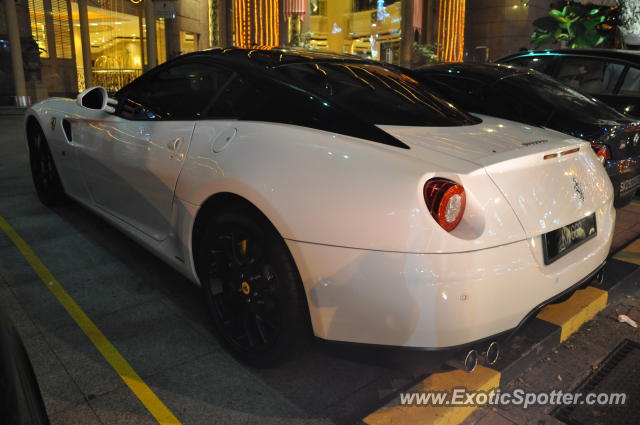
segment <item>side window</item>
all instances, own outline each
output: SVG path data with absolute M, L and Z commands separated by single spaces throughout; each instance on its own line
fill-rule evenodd
M 640 96 L 640 68 L 630 67 L 627 72 L 623 83 L 618 94 L 625 96 Z
M 151 89 L 150 85 L 147 78 L 147 75 L 143 75 L 118 92 L 116 96 L 118 103 L 116 114 L 126 119 L 133 120 L 155 120 L 160 119 L 150 107 L 146 95 Z
M 525 56 L 517 58 L 508 62 L 509 65 L 514 65 L 528 68 L 533 69 L 540 72 L 547 73 L 550 65 L 556 56 L 549 55 L 547 56 Z
M 367 63 L 327 63 L 310 63 L 290 64 L 275 68 L 278 75 L 300 88 L 316 94 L 331 104 L 337 105 L 359 117 L 361 121 L 381 125 L 440 126 L 454 126 L 475 123 L 476 119 L 450 105 L 411 77 L 395 69 Z
M 166 67 L 151 75 L 143 77 L 123 90 L 122 96 L 119 100 L 119 113 L 123 118 L 135 120 L 195 120 L 200 118 L 203 111 L 231 76 L 232 72 L 216 67 L 215 65 L 197 62 L 175 64 Z
M 572 57 L 562 57 L 556 79 L 569 86 L 585 93 L 594 94 L 612 94 L 624 69 L 624 65 L 597 59 Z
M 284 84 L 276 83 L 266 83 L 260 86 L 260 93 L 255 99 L 251 108 L 242 118 L 246 120 L 288 124 L 317 129 L 380 142 L 389 145 L 402 147 L 406 146 L 375 126 L 363 122 L 351 112 L 318 97 L 308 92 L 294 88 Z
M 270 84 L 262 89 L 255 102 L 255 106 L 244 118 L 250 120 L 273 122 L 303 126 L 330 131 L 334 131 L 335 120 L 331 119 L 334 108 L 317 97 L 306 92 L 283 85 L 277 84 Z
M 235 74 L 232 79 L 225 83 L 216 97 L 213 103 L 204 114 L 204 117 L 210 119 L 238 119 L 242 118 L 254 108 L 256 108 L 263 95 L 264 90 L 259 89 L 258 85 L 239 75 Z

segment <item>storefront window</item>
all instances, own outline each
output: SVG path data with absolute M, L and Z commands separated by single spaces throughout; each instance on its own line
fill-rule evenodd
M 55 43 L 55 53 L 57 58 L 67 59 L 71 59 L 73 56 L 69 20 L 69 5 L 68 0 L 51 0 L 53 24 L 53 31 Z
M 93 85 L 103 86 L 109 91 L 116 91 L 141 74 L 143 67 L 143 40 L 140 35 L 141 25 L 139 15 L 92 6 L 88 6 L 89 33 L 91 54 Z M 78 90 L 84 89 L 84 78 L 79 17 L 77 2 L 72 2 L 72 9 L 74 36 L 74 42 L 78 80 Z
M 157 66 L 167 61 L 166 37 L 166 22 L 164 18 L 160 18 L 156 20 L 156 56 Z M 141 14 L 140 21 L 140 30 L 142 34 L 141 47 L 143 69 L 147 62 L 146 24 L 146 20 Z
M 180 54 L 184 54 L 194 52 L 198 50 L 198 39 L 199 35 L 191 32 L 180 31 Z
M 309 12 L 301 24 L 301 33 L 299 37 L 289 35 L 288 40 L 299 40 L 299 43 L 292 43 L 306 48 L 346 53 L 391 63 L 398 63 L 400 50 L 402 1 L 396 0 L 311 0 L 309 4 Z M 289 25 L 289 31 L 296 31 L 295 27 Z
M 28 0 L 32 38 L 38 46 L 41 58 L 49 58 L 54 57 L 62 59 L 73 59 L 73 50 L 70 29 L 70 23 L 69 4 L 68 0 L 50 0 L 48 7 L 50 7 L 49 12 L 45 8 L 45 4 L 43 0 Z M 49 46 L 47 37 L 48 29 L 53 37 L 53 43 Z
M 40 51 L 40 58 L 49 58 L 49 53 L 47 43 L 46 27 L 45 20 L 45 12 L 43 0 L 29 0 L 28 5 L 30 17 L 32 37 L 37 44 Z

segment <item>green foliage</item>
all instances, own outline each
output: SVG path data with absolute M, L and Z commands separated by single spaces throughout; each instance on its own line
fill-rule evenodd
M 437 43 L 426 44 L 422 44 L 415 41 L 412 45 L 414 51 L 420 54 L 424 57 L 426 63 L 439 63 L 440 59 L 436 54 L 438 47 Z
M 550 10 L 549 15 L 538 19 L 533 22 L 535 29 L 530 40 L 535 48 L 548 44 L 553 44 L 563 42 L 570 48 L 592 48 L 603 44 L 613 34 L 611 22 L 617 19 L 617 8 L 604 7 L 570 2 L 561 2 Z
M 313 33 L 309 32 L 300 33 L 296 32 L 292 34 L 292 40 L 286 45 L 293 47 L 297 47 L 312 50 L 316 48 L 311 44 Z

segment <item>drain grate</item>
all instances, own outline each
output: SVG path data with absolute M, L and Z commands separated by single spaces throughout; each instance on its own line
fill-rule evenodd
M 553 416 L 569 425 L 617 425 L 636 424 L 640 423 L 639 413 L 640 409 L 640 344 L 630 340 L 626 339 L 617 346 L 601 364 L 599 369 L 588 377 L 574 392 L 583 394 L 582 398 L 584 404 L 562 407 L 555 412 Z M 598 394 L 603 393 L 626 393 L 626 401 L 625 405 L 587 405 L 584 400 L 588 393 Z

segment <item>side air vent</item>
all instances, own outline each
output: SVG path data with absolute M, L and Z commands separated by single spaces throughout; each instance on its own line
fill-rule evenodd
M 65 119 L 62 120 L 62 125 L 67 141 L 71 142 L 72 140 L 72 138 L 71 125 L 69 121 Z

